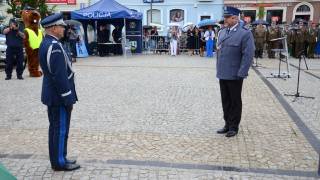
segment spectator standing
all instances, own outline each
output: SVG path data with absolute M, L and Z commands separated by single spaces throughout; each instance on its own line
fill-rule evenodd
M 214 42 L 215 34 L 212 28 L 212 26 L 209 26 L 207 31 L 206 31 L 204 35 L 206 42 L 206 54 L 207 52 L 206 56 L 209 57 L 213 57 L 213 53 L 214 51 L 213 46 L 214 48 Z
M 178 41 L 179 37 L 177 27 L 172 27 L 171 31 L 169 32 L 170 44 L 170 48 L 171 56 L 176 56 L 177 54 L 178 45 Z
M 107 25 L 100 25 L 100 27 L 98 33 L 98 40 L 97 38 L 98 44 L 98 48 L 99 56 L 103 57 L 104 56 L 108 54 L 109 54 L 109 50 L 106 45 L 105 45 L 101 43 L 105 43 L 109 42 L 109 31 L 106 26 Z
M 76 46 L 78 42 L 79 44 L 80 39 L 79 35 L 76 32 L 76 30 L 74 26 L 70 26 L 69 30 L 68 31 L 68 36 L 70 44 L 70 48 L 72 60 L 74 62 L 76 62 L 77 52 Z
M 317 41 L 318 31 L 316 27 L 316 24 L 314 23 L 312 23 L 312 27 L 309 30 L 308 43 L 309 41 L 308 54 L 308 58 L 314 58 L 316 43 Z
M 112 32 L 112 36 L 115 43 L 117 43 L 114 50 L 114 53 L 120 55 L 122 54 L 122 43 L 121 45 L 122 37 L 122 31 L 119 26 L 120 25 L 116 25 L 114 30 Z
M 195 34 L 194 29 L 191 27 L 190 27 L 187 32 L 187 46 L 188 52 L 190 56 L 194 55 L 194 46 L 195 38 L 194 40 Z
M 6 42 L 7 46 L 6 51 L 6 64 L 5 68 L 6 76 L 5 80 L 9 80 L 11 79 L 14 63 L 16 63 L 16 69 L 17 79 L 22 80 L 23 80 L 22 73 L 23 75 L 23 58 L 24 60 L 23 53 L 23 39 L 25 38 L 24 33 L 22 33 L 19 29 L 18 23 L 17 23 L 15 19 L 11 19 L 9 23 L 9 27 L 5 29 L 3 33 L 5 34 L 6 38 Z

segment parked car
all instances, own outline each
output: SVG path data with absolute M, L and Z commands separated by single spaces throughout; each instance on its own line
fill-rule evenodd
M 0 63 L 5 63 L 6 57 L 6 50 L 7 46 L 6 43 L 6 39 L 5 35 L 1 34 L 0 35 Z

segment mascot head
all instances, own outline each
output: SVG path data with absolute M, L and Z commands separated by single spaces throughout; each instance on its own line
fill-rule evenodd
M 25 27 L 38 28 L 40 19 L 41 17 L 39 12 L 33 8 L 28 6 L 26 6 L 23 10 L 21 15 L 24 23 L 25 25 Z

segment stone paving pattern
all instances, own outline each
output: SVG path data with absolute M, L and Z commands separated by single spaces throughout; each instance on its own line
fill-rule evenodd
M 292 102 L 294 97 L 283 96 L 286 100 L 294 110 L 298 113 L 300 117 L 312 132 L 320 139 L 320 83 L 320 59 L 305 59 L 309 67 L 309 70 L 307 70 L 303 60 L 301 66 L 302 70 L 300 76 L 300 85 L 299 89 L 300 95 L 309 96 L 315 97 L 315 99 L 298 98 L 296 102 Z M 290 73 L 292 77 L 285 80 L 279 79 L 268 79 L 277 89 L 281 94 L 295 94 L 297 86 L 297 77 L 298 73 L 297 68 L 290 66 Z M 270 72 L 278 72 L 278 64 L 279 60 L 275 59 L 264 59 L 258 62 L 261 63 L 262 67 L 257 69 L 266 77 L 270 77 Z M 297 67 L 298 67 L 298 59 L 292 58 L 288 61 Z M 282 63 L 281 71 L 286 72 L 286 64 Z M 307 72 L 311 73 L 318 77 L 317 78 L 306 73 Z
M 24 81 L 13 80 L 9 81 L 0 80 L 0 92 L 5 95 L 0 100 L 0 161 L 19 179 L 162 179 L 309 179 L 309 177 L 288 176 L 273 174 L 251 173 L 250 169 L 256 168 L 308 172 L 316 172 L 318 165 L 318 155 L 269 89 L 254 71 L 250 71 L 250 77 L 244 82 L 243 101 L 243 116 L 238 137 L 228 139 L 214 132 L 223 126 L 221 103 L 218 81 L 215 77 L 215 60 L 197 57 L 179 56 L 174 58 L 166 56 L 150 56 L 135 56 L 124 59 L 120 57 L 104 58 L 94 57 L 79 60 L 74 66 L 76 70 L 76 80 L 79 102 L 75 105 L 71 125 L 69 145 L 69 155 L 77 158 L 82 167 L 78 172 L 53 172 L 50 168 L 48 158 L 47 135 L 48 120 L 45 107 L 40 101 L 41 79 L 25 77 Z M 146 165 L 111 165 L 107 160 L 129 160 L 201 165 L 202 164 L 247 169 L 248 172 L 223 171 L 162 167 L 154 167 Z M 272 68 L 275 62 L 263 59 L 262 64 L 270 68 L 258 70 L 265 73 Z M 316 100 L 304 103 L 317 110 L 320 103 Z M 313 119 L 314 133 L 319 133 L 319 125 Z M 307 90 L 319 89 L 319 83 L 312 87 Z M 0 73 L 0 79 L 4 79 L 4 73 Z M 282 80 L 271 80 L 276 82 L 283 83 Z M 307 81 L 310 76 L 303 76 Z M 311 122 L 306 118 L 306 123 Z

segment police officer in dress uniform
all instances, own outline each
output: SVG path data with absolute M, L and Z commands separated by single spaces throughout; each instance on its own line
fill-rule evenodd
M 58 13 L 47 17 L 41 21 L 41 25 L 45 28 L 46 35 L 41 44 L 39 49 L 40 63 L 44 75 L 43 79 L 41 101 L 48 107 L 49 129 L 49 155 L 52 169 L 56 171 L 71 171 L 80 168 L 80 167 L 75 160 L 69 160 L 66 158 L 67 154 L 67 145 L 71 113 L 73 106 L 77 100 L 74 81 L 74 72 L 71 65 L 71 59 L 59 41 L 63 37 L 66 25 L 63 20 L 62 14 Z
M 243 79 L 247 77 L 250 66 L 251 66 L 255 50 L 254 40 L 251 31 L 244 27 L 241 27 L 239 23 L 239 17 L 240 10 L 233 7 L 224 7 L 224 20 L 227 26 L 227 27 L 221 30 L 219 34 L 217 48 L 217 78 L 219 79 L 222 102 L 222 106 L 224 115 L 225 125 L 222 129 L 218 130 L 217 133 L 222 134 L 226 134 L 226 137 L 232 137 L 237 135 L 241 118 L 242 108 L 242 102 L 241 95 Z
M 5 34 L 6 38 L 7 49 L 6 50 L 6 64 L 5 68 L 6 76 L 5 80 L 9 80 L 11 79 L 14 63 L 15 62 L 16 63 L 16 67 L 17 79 L 23 80 L 22 73 L 23 75 L 23 45 L 24 33 L 22 33 L 19 29 L 18 24 L 15 19 L 11 19 L 9 23 L 9 27 L 5 29 L 3 33 Z

